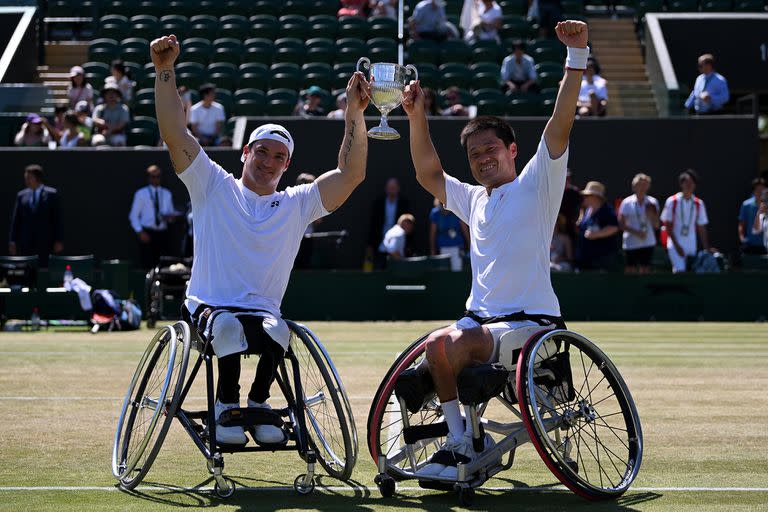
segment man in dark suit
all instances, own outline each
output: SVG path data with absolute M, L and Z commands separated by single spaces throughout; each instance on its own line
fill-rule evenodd
M 378 252 L 378 248 L 382 242 L 385 234 L 390 228 L 396 224 L 398 218 L 402 215 L 409 212 L 409 204 L 407 199 L 399 196 L 400 188 L 397 178 L 390 178 L 386 183 L 384 196 L 378 198 L 374 201 L 370 217 L 371 221 L 368 236 L 368 254 L 373 254 L 376 268 L 383 268 L 386 263 L 386 254 Z
M 27 187 L 18 193 L 16 199 L 12 216 L 9 240 L 9 255 L 38 255 L 40 267 L 47 267 L 48 257 L 51 252 L 58 254 L 63 251 L 60 204 L 59 194 L 56 189 L 43 185 L 43 171 L 41 166 L 34 164 L 26 167 L 24 175 L 25 183 Z

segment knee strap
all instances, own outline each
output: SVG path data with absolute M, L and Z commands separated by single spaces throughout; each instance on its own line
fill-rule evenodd
M 243 327 L 241 323 L 233 313 L 225 310 L 219 310 L 210 315 L 213 317 L 209 320 L 211 345 L 217 357 L 224 357 L 233 354 L 244 352 L 248 349 L 248 345 Z

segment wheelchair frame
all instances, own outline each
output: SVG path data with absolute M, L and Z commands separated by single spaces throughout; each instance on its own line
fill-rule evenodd
M 189 279 L 189 275 L 183 284 L 170 285 L 163 282 L 163 278 L 161 270 L 163 265 L 168 266 L 177 263 L 182 263 L 190 268 L 191 273 L 192 258 L 187 258 L 167 256 L 161 256 L 160 261 L 151 269 L 147 273 L 145 277 L 146 303 L 146 319 L 148 328 L 154 328 L 156 324 L 157 320 L 165 320 L 170 319 L 165 316 L 165 293 L 172 292 L 179 295 L 182 300 L 186 291 L 186 284 Z M 177 313 L 176 309 L 173 313 Z
M 642 432 L 637 411 L 625 383 L 608 357 L 586 338 L 570 330 L 542 330 L 530 338 L 520 351 L 516 368 L 509 373 L 509 382 L 502 391 L 475 404 L 469 404 L 471 414 L 465 420 L 471 423 L 474 446 L 482 446 L 483 432 L 489 432 L 504 435 L 493 448 L 483 452 L 474 460 L 466 464 L 458 463 L 456 480 L 434 476 L 417 475 L 417 471 L 427 463 L 427 450 L 448 433 L 436 396 L 427 395 L 419 413 L 423 422 L 425 408 L 441 423 L 411 425 L 406 399 L 396 394 L 396 384 L 400 375 L 424 355 L 429 332 L 411 344 L 393 364 L 380 385 L 370 409 L 368 420 L 368 447 L 379 471 L 374 480 L 384 498 L 392 496 L 396 489 L 396 481 L 418 478 L 420 487 L 441 490 L 455 490 L 462 505 L 471 505 L 474 498 L 474 489 L 496 474 L 512 467 L 516 447 L 531 441 L 546 465 L 561 482 L 578 495 L 590 500 L 617 498 L 625 492 L 638 473 L 642 457 Z M 630 453 L 625 471 L 618 485 L 612 487 L 603 484 L 601 472 L 599 486 L 585 484 L 579 474 L 579 453 L 576 460 L 570 459 L 573 442 L 569 436 L 571 428 L 578 422 L 609 427 L 593 405 L 584 398 L 570 408 L 558 403 L 555 395 L 547 396 L 541 391 L 541 381 L 556 377 L 550 370 L 542 369 L 540 350 L 547 354 L 553 345 L 543 346 L 548 341 L 554 341 L 559 351 L 563 342 L 567 343 L 564 353 L 577 344 L 583 355 L 587 349 L 600 362 L 596 367 L 607 381 L 620 403 L 623 419 L 627 424 L 627 449 Z M 501 422 L 481 417 L 494 397 L 520 421 Z M 382 439 L 385 414 L 396 415 L 399 410 L 402 427 L 397 435 Z M 505 393 L 513 378 L 516 387 L 514 401 Z M 387 431 L 396 423 L 390 415 L 386 422 Z M 594 435 L 595 444 L 599 443 L 597 431 Z M 508 452 L 509 456 L 505 464 L 502 459 Z M 584 379 L 589 379 L 590 366 Z M 554 447 L 550 438 L 554 433 Z M 591 399 L 591 388 L 587 396 Z
M 307 349 L 318 368 L 331 396 L 327 398 L 322 391 L 305 399 L 301 373 L 301 364 L 292 344 L 279 364 L 276 381 L 286 400 L 288 406 L 272 411 L 286 420 L 288 439 L 283 445 L 243 446 L 219 445 L 216 440 L 215 399 L 213 362 L 214 355 L 209 341 L 205 340 L 183 320 L 161 329 L 153 338 L 134 375 L 124 401 L 115 437 L 113 452 L 112 471 L 123 489 L 132 489 L 139 484 L 148 471 L 161 446 L 170 424 L 177 419 L 207 461 L 207 467 L 214 481 L 214 490 L 222 499 L 231 496 L 236 488 L 234 482 L 223 474 L 224 464 L 223 453 L 274 451 L 296 451 L 307 464 L 307 472 L 295 478 L 294 489 L 301 494 L 310 494 L 314 489 L 315 466 L 318 461 L 333 476 L 347 481 L 357 460 L 357 435 L 351 409 L 345 389 L 327 352 L 314 334 L 305 326 L 286 320 L 295 338 Z M 344 446 L 343 461 L 330 445 L 326 432 L 322 432 L 311 411 L 312 405 L 330 399 L 336 410 Z M 167 346 L 169 351 L 167 368 L 160 392 L 156 398 L 146 396 L 147 373 L 143 370 L 148 359 L 152 369 Z M 185 410 L 182 405 L 202 365 L 205 364 L 207 409 L 199 411 Z M 130 451 L 132 429 L 137 415 L 145 408 L 153 411 L 146 434 L 139 442 L 138 455 Z M 160 416 L 164 417 L 157 437 L 136 477 L 132 476 L 158 425 Z M 187 377 L 186 373 L 189 353 L 193 347 L 198 353 L 198 357 Z M 343 462 L 342 471 L 332 474 L 339 462 Z M 176 363 L 180 340 L 182 353 L 180 362 Z M 179 368 L 178 376 L 174 377 L 174 368 Z M 290 372 L 285 362 L 290 361 Z

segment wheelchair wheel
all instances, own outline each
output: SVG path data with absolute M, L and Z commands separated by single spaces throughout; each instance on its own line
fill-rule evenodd
M 190 329 L 184 321 L 161 329 L 155 334 L 140 361 L 131 381 L 122 406 L 114 442 L 112 458 L 112 471 L 123 489 L 131 489 L 137 486 L 148 472 L 161 447 L 166 434 L 179 406 L 187 367 L 190 347 Z
M 581 335 L 568 331 L 558 330 L 530 340 L 520 353 L 516 385 L 524 424 L 537 451 L 554 475 L 566 486 L 580 496 L 592 500 L 617 498 L 627 490 L 637 475 L 641 463 L 643 446 L 641 427 L 637 410 L 625 382 L 614 365 L 602 351 Z
M 380 455 L 386 457 L 386 472 L 396 480 L 401 480 L 413 475 L 416 469 L 421 466 L 438 450 L 443 438 L 421 441 L 409 448 L 405 442 L 403 431 L 406 426 L 403 422 L 402 410 L 395 394 L 395 386 L 398 377 L 402 372 L 419 364 L 424 360 L 426 341 L 431 332 L 414 341 L 396 360 L 387 372 L 375 395 L 369 412 L 367 424 L 369 454 L 378 465 Z M 426 426 L 443 421 L 442 411 L 436 396 L 429 399 L 419 412 L 415 413 L 405 410 L 409 427 Z
M 303 392 L 304 409 L 309 441 L 317 456 L 320 463 L 329 475 L 345 481 L 349 479 L 357 459 L 358 449 L 357 434 L 349 400 L 340 378 L 330 358 L 322 345 L 312 332 L 304 326 L 293 322 L 288 322 L 292 332 L 290 347 L 298 362 Z

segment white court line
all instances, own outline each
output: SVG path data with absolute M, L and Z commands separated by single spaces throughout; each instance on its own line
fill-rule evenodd
M 768 488 L 738 487 L 631 487 L 629 492 L 754 492 L 763 493 L 768 492 Z M 81 491 L 122 492 L 118 487 L 114 486 L 0 486 L 0 492 Z M 563 486 L 529 487 L 496 486 L 494 487 L 481 487 L 477 490 L 512 492 L 536 492 L 540 493 L 555 492 L 571 492 Z M 203 491 L 212 491 L 213 487 L 174 487 L 152 486 L 138 486 L 135 491 L 178 492 Z M 361 486 L 356 488 L 344 486 L 318 486 L 317 489 L 332 492 L 351 492 L 360 491 L 379 492 L 376 486 Z M 242 487 L 238 486 L 236 491 L 263 492 L 273 492 L 294 491 L 293 486 L 252 487 Z M 420 487 L 411 487 L 399 486 L 397 490 L 403 492 L 426 491 Z
M 115 397 L 97 397 L 75 396 L 68 397 L 62 396 L 33 397 L 29 396 L 0 396 L 0 401 L 120 401 L 124 400 L 125 396 Z M 373 400 L 374 396 L 353 396 L 355 395 L 347 397 L 351 400 L 364 401 L 369 401 Z M 194 397 L 190 396 L 185 398 L 185 401 L 205 401 L 207 397 Z M 280 400 L 275 401 L 280 402 Z
M 0 351 L 0 358 L 4 355 L 23 356 L 37 356 L 41 357 L 52 356 L 76 356 L 131 355 L 140 356 L 143 352 L 98 351 L 86 352 L 61 352 L 39 351 Z M 698 358 L 712 358 L 711 354 L 704 351 L 692 352 L 681 352 L 670 350 L 669 351 L 653 352 L 634 351 L 630 352 L 620 351 L 608 351 L 609 357 L 663 357 L 668 358 L 675 357 Z M 768 351 L 749 352 L 743 351 L 734 351 L 732 352 L 717 352 L 718 356 L 725 356 L 733 358 L 768 358 Z M 366 356 L 387 355 L 392 352 L 386 351 L 335 351 L 330 353 L 331 357 L 340 356 Z M 702 347 L 703 350 L 710 347 Z

